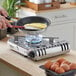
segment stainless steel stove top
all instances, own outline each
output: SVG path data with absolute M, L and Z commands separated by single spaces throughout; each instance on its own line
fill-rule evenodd
M 19 53 L 32 59 L 37 60 L 43 59 L 49 57 L 51 57 L 59 55 L 64 54 L 70 51 L 70 46 L 68 42 L 66 41 L 55 41 L 53 37 L 43 37 L 42 41 L 39 43 L 30 43 L 26 42 L 25 38 L 26 40 L 26 37 L 24 36 L 16 36 L 14 37 L 10 39 L 9 38 L 8 44 L 10 45 L 11 49 Z

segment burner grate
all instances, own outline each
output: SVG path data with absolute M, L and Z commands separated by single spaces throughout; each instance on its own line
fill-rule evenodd
M 42 40 L 42 35 L 29 35 L 25 37 L 25 41 L 32 44 L 37 44 L 41 42 Z

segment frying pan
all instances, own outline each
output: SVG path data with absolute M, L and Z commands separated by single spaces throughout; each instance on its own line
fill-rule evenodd
M 48 26 L 50 26 L 51 22 L 49 19 L 43 17 L 37 16 L 28 16 L 30 17 L 25 17 L 17 21 L 16 26 L 12 26 L 15 28 L 20 28 L 20 31 L 21 29 L 24 33 L 31 34 L 38 34 L 42 32 L 47 29 Z M 43 29 L 26 29 L 26 27 L 24 28 L 25 23 L 26 24 L 30 24 L 28 23 L 43 23 L 47 25 L 47 27 Z

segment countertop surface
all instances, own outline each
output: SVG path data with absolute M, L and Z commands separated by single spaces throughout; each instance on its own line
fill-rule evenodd
M 62 10 L 69 9 L 76 8 L 76 5 L 72 5 L 69 3 L 65 3 L 67 4 L 62 4 L 61 3 L 60 8 L 56 9 L 46 10 L 36 11 L 29 8 L 23 7 L 20 8 L 24 10 L 27 11 L 25 10 L 35 13 L 39 13 L 51 11 L 51 12 L 54 11 Z
M 63 57 L 68 60 L 72 62 L 76 62 L 76 51 L 71 51 L 68 53 L 64 55 L 58 56 L 51 58 L 46 59 L 38 61 L 33 61 L 27 58 L 22 56 L 11 50 L 10 49 L 10 48 L 7 43 L 7 40 L 10 38 L 6 37 L 8 38 L 4 38 L 3 40 L 0 40 L 0 62 L 2 62 L 12 68 L 20 72 L 26 76 L 46 76 L 44 70 L 40 69 L 39 66 L 43 64 L 48 60 L 50 60 L 54 61 L 58 59 L 59 58 Z

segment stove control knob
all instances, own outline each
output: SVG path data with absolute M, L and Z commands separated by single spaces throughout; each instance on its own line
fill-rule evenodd
M 36 52 L 33 51 L 29 52 L 28 56 L 31 58 L 34 58 L 35 57 L 35 53 Z
M 40 46 L 37 46 L 37 48 L 40 48 Z

